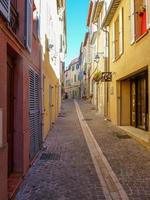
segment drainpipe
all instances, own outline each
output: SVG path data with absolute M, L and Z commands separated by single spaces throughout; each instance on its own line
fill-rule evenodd
M 43 101 L 44 103 L 43 96 L 44 89 L 43 86 L 43 64 L 42 60 L 43 54 L 43 49 L 41 43 L 41 32 L 39 38 L 40 36 L 40 78 L 41 76 L 40 80 L 41 78 L 40 89 L 40 100 L 41 104 L 40 102 L 41 106 L 41 133 L 42 139 L 43 141 L 44 129 L 43 131 L 44 125 L 44 108 Z M 41 4 L 41 0 L 40 0 L 39 5 L 40 5 L 39 8 L 39 13 L 41 14 Z M 38 17 L 40 18 L 40 25 L 41 23 L 41 15 Z
M 107 54 L 108 52 L 107 58 L 105 62 L 105 66 L 104 69 L 105 67 L 105 72 L 109 72 L 110 70 L 110 52 L 109 45 L 110 47 L 109 42 L 110 35 L 108 30 L 103 28 L 102 27 L 102 31 L 106 33 L 106 40 Z M 108 103 L 109 99 L 108 101 L 109 95 L 108 96 L 109 91 L 109 87 L 108 82 L 105 82 L 105 86 L 104 88 L 105 92 L 104 93 L 105 95 L 104 100 L 106 103 L 106 105 L 104 107 L 104 115 L 106 119 L 110 116 L 107 115 L 109 115 L 108 110 Z

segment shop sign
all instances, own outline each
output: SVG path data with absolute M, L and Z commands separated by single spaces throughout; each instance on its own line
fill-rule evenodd
M 104 82 L 111 82 L 112 80 L 112 72 L 102 72 L 102 77 L 101 81 Z

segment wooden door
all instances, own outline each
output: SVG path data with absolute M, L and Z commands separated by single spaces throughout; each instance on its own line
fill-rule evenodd
M 131 81 L 131 125 L 135 127 L 136 127 L 136 86 L 135 81 Z
M 147 97 L 148 99 L 147 92 L 147 81 L 145 77 L 141 78 L 137 81 L 137 127 L 142 129 L 147 130 L 147 126 L 148 122 L 147 123 L 148 118 L 147 120 L 148 112 L 148 108 L 147 101 L 148 103 Z
M 146 74 L 142 74 L 134 78 L 131 82 L 131 125 L 138 128 L 145 130 L 148 130 L 148 85 L 147 74 L 145 73 Z

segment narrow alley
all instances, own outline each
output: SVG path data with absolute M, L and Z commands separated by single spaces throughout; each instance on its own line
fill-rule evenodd
M 44 145 L 44 149 L 42 151 L 26 177 L 21 189 L 16 198 L 16 200 L 75 200 L 79 199 L 88 200 L 105 199 L 102 190 L 102 188 L 97 177 L 92 160 L 85 141 L 82 132 L 78 119 L 74 105 L 73 101 L 68 100 L 68 101 L 64 103 L 62 113 L 59 117 L 57 121 L 49 135 Z
M 0 0 L 0 200 L 150 200 L 150 44 L 150 0 L 36 0 Z
M 101 115 L 96 112 L 96 108 L 87 102 L 80 100 L 78 102 L 71 100 L 64 100 L 62 107 L 62 111 L 43 145 L 43 149 L 39 154 L 24 180 L 16 197 L 15 200 L 95 200 L 112 199 L 116 200 L 121 199 L 146 200 L 150 199 L 150 194 L 149 190 L 150 184 L 150 176 L 149 172 L 150 168 L 150 151 L 142 146 L 133 139 L 126 135 L 127 134 L 104 119 Z M 86 137 L 83 133 L 85 128 L 79 120 L 82 120 L 90 130 L 98 146 L 95 148 L 93 153 L 96 159 L 96 149 L 100 148 L 102 152 L 99 153 L 97 160 L 99 159 L 99 164 L 95 163 L 91 152 L 93 151 L 92 140 L 85 139 Z M 88 131 L 86 130 L 87 137 L 89 138 Z M 84 116 L 84 118 L 80 118 L 80 114 Z M 109 181 L 109 175 L 113 179 Z

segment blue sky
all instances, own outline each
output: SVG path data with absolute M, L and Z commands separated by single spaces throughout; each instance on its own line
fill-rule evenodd
M 87 13 L 88 15 L 89 0 L 67 0 L 66 3 L 67 3 L 66 8 L 67 6 L 67 52 L 66 63 L 66 67 L 67 67 L 70 61 L 74 58 L 78 56 L 79 56 L 79 51 L 82 40 L 83 41 L 85 33 L 87 30 L 86 25 Z

